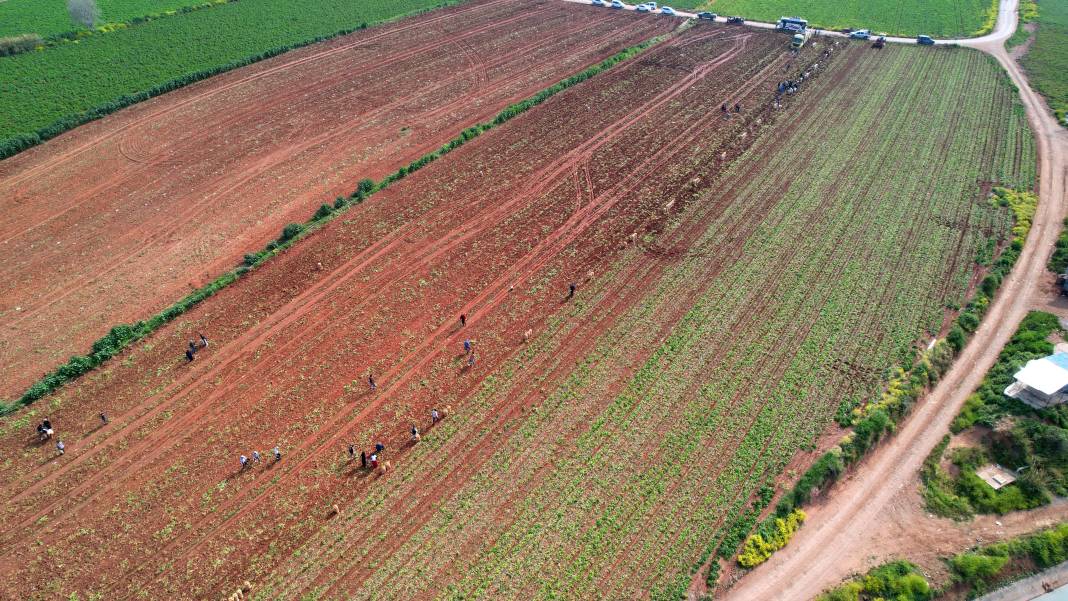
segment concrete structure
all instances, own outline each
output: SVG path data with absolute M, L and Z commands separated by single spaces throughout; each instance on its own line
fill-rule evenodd
M 1036 408 L 1046 408 L 1068 401 L 1068 353 L 1058 352 L 1047 357 L 1030 361 L 1014 375 L 1015 381 L 1003 392 L 1008 396 L 1018 399 Z
M 1015 481 L 1016 477 L 1012 471 L 996 464 L 991 464 L 979 468 L 976 473 L 980 478 L 994 489 L 998 490 Z

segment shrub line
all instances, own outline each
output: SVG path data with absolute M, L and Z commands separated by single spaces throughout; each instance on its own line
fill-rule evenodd
M 347 197 L 337 197 L 333 205 L 323 203 L 307 222 L 287 224 L 278 239 L 267 244 L 263 250 L 246 254 L 242 264 L 228 271 L 147 320 L 114 326 L 106 335 L 94 342 L 90 354 L 72 356 L 68 362 L 49 372 L 32 385 L 16 400 L 0 403 L 0 416 L 7 415 L 44 397 L 100 365 L 233 283 L 356 205 L 360 204 L 368 197 L 458 148 L 487 131 L 504 124 L 557 94 L 644 52 L 649 48 L 662 42 L 673 34 L 664 34 L 629 47 L 602 61 L 560 81 L 528 98 L 503 109 L 491 120 L 468 127 L 444 145 L 400 168 L 377 183 L 366 178 L 359 181 L 354 192 Z

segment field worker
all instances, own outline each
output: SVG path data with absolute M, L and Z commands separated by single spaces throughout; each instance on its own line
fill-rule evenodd
M 245 455 L 241 454 L 239 458 L 241 469 L 242 470 L 246 469 L 246 468 L 248 464 L 248 459 Z
M 361 451 L 360 458 L 361 464 L 361 468 L 366 469 L 367 467 L 368 462 L 367 455 L 365 451 Z
M 276 461 L 280 461 L 282 457 L 279 447 L 275 446 L 273 450 L 273 453 Z
M 373 469 L 377 469 L 377 468 L 379 464 L 378 459 L 378 455 L 373 453 L 370 457 L 370 464 L 372 468 Z
M 349 444 L 348 447 L 348 453 L 350 460 L 354 460 L 355 456 L 355 447 L 353 444 Z
M 194 353 L 198 350 L 197 347 L 196 343 L 192 340 L 190 340 L 189 343 L 189 350 L 193 352 Z
M 461 313 L 460 318 L 460 324 L 463 328 L 466 324 L 466 314 Z
M 569 283 L 569 292 L 568 299 L 572 299 L 574 297 L 576 290 L 577 286 L 575 283 L 571 283 L 570 285 Z
M 252 459 L 255 464 L 259 464 L 261 460 L 261 456 L 259 452 L 258 451 L 254 451 L 252 455 Z
M 207 348 L 208 346 L 208 341 L 206 337 L 201 333 L 197 333 L 200 339 L 200 348 Z
M 420 436 L 419 433 L 418 428 L 413 424 L 411 427 L 410 431 L 411 435 L 413 441 L 418 441 Z
M 185 357 L 186 355 L 187 362 L 192 362 L 194 359 L 194 354 L 193 350 L 189 349 L 188 348 L 185 352 Z
M 98 415 L 102 423 L 102 425 L 106 425 L 108 424 L 108 420 L 106 415 L 104 415 L 106 414 L 102 412 Z
M 469 367 L 473 366 L 475 363 L 476 358 L 474 353 L 471 353 L 468 357 L 468 361 L 467 363 Z
M 385 448 L 384 444 L 380 442 L 379 442 L 375 444 L 375 453 L 376 455 L 383 452 Z
M 721 104 L 721 111 L 723 114 L 727 114 L 728 112 L 728 110 L 726 102 L 725 102 Z
M 440 419 L 440 414 L 437 409 L 432 409 L 431 414 L 432 424 L 436 424 Z
M 52 424 L 48 418 L 45 418 L 42 423 L 43 426 L 45 430 L 53 430 Z
M 470 339 L 465 339 L 463 343 L 463 346 L 466 354 L 471 352 L 472 344 Z
M 56 445 L 58 452 L 61 456 L 65 454 L 65 445 L 63 441 L 58 441 Z
M 734 106 L 734 112 L 736 113 L 740 113 L 741 111 L 741 106 L 739 102 L 736 102 Z
M 372 392 L 376 391 L 377 386 L 374 378 L 373 375 L 369 374 L 368 379 L 369 387 Z

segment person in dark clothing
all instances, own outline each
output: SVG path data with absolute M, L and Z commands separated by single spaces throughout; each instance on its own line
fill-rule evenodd
M 42 423 L 43 426 L 45 430 L 53 430 L 52 425 L 49 419 L 45 418 Z
M 575 295 L 577 287 L 578 286 L 574 283 L 570 283 L 572 284 L 569 284 L 569 290 L 568 299 L 572 299 Z
M 375 454 L 379 454 L 383 452 L 385 448 L 385 447 L 383 443 L 380 442 L 375 444 Z
M 734 112 L 736 113 L 740 113 L 741 111 L 741 104 L 736 102 L 734 106 Z
M 354 460 L 355 456 L 355 448 L 353 444 L 349 444 L 348 447 L 348 453 L 350 460 Z
M 375 380 L 373 376 L 374 375 L 369 374 L 368 379 L 369 387 L 372 392 L 376 391 L 377 387 Z
M 361 468 L 366 469 L 368 464 L 368 462 L 367 455 L 365 451 L 361 451 L 360 455 L 361 467 Z
M 187 349 L 185 353 L 186 358 L 188 362 L 192 362 L 194 359 L 194 353 L 192 349 Z
M 460 323 L 461 327 L 467 326 L 466 325 L 466 314 L 461 314 L 460 317 Z
M 190 340 L 189 343 L 189 350 L 194 353 L 198 350 L 197 347 L 196 343 L 192 340 Z
M 467 339 L 463 341 L 463 346 L 465 353 L 470 353 L 472 348 L 472 344 L 470 339 Z
M 108 423 L 108 419 L 104 412 L 100 412 L 99 417 L 102 423 L 102 425 L 107 425 Z

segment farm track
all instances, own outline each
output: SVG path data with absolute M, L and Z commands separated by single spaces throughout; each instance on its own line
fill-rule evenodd
M 671 24 L 542 3 L 485 2 L 347 36 L 341 41 L 276 59 L 170 94 L 92 124 L 0 164 L 0 189 L 11 191 L 0 235 L 15 260 L 3 263 L 6 285 L 0 288 L 0 328 L 9 333 L 0 347 L 0 361 L 8 375 L 0 394 L 15 395 L 47 366 L 84 349 L 110 325 L 145 317 L 182 294 L 188 286 L 202 284 L 275 235 L 284 222 L 304 220 L 319 203 L 351 190 L 359 176 L 379 177 L 445 142 L 463 127 L 492 116 L 497 110 L 637 41 L 666 30 Z M 462 69 L 446 68 L 454 54 L 468 57 Z M 147 163 L 124 159 L 124 154 L 145 156 Z M 40 284 L 25 286 L 30 272 Z M 43 202 L 48 198 L 64 197 L 64 203 Z

